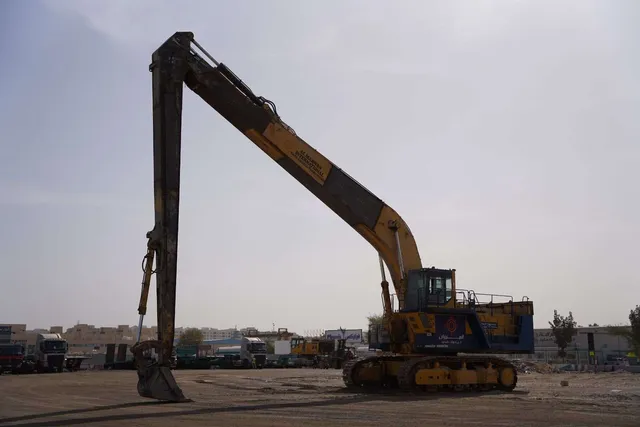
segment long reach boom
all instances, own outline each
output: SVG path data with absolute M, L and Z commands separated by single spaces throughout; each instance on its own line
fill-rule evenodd
M 147 234 L 148 249 L 144 264 L 144 275 L 139 310 L 141 327 L 146 308 L 154 255 L 156 260 L 158 341 L 139 341 L 134 347 L 139 375 L 138 390 L 141 396 L 170 401 L 184 401 L 185 397 L 173 378 L 170 367 L 174 339 L 180 186 L 180 167 L 183 84 L 187 86 L 368 241 L 378 251 L 382 276 L 382 287 L 385 315 L 392 311 L 391 297 L 384 273 L 383 261 L 389 270 L 400 309 L 404 306 L 407 271 L 421 269 L 422 265 L 414 237 L 403 219 L 390 207 L 297 135 L 279 116 L 275 104 L 264 97 L 258 96 L 224 64 L 217 61 L 196 42 L 192 32 L 177 32 L 153 53 L 150 67 L 153 87 L 153 124 L 155 227 Z M 149 364 L 144 354 L 155 348 L 158 358 L 157 363 Z

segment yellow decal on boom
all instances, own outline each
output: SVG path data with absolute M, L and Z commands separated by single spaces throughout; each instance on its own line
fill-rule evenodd
M 261 149 L 274 160 L 276 161 L 280 160 L 283 156 L 282 152 L 269 141 L 260 133 L 253 129 L 250 129 L 245 132 L 245 136 L 253 142 L 257 146 Z
M 310 176 L 320 184 L 324 184 L 325 181 L 331 168 L 331 163 L 327 159 L 306 143 L 300 138 L 294 135 L 278 123 L 270 123 L 262 135 L 300 167 L 304 169 Z

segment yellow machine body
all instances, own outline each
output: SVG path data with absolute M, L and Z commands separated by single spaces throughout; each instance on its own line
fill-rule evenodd
M 497 354 L 520 354 L 533 352 L 533 305 L 529 300 L 516 301 L 512 298 L 497 303 L 493 297 L 455 289 L 455 271 L 423 267 L 415 239 L 408 225 L 396 211 L 304 140 L 282 120 L 273 102 L 256 94 L 223 63 L 218 62 L 199 45 L 191 32 L 177 32 L 164 42 L 152 55 L 154 186 L 155 226 L 147 235 L 148 240 L 139 310 L 141 324 L 145 313 L 151 275 L 156 274 L 158 333 L 157 341 L 138 343 L 134 348 L 138 359 L 139 394 L 162 400 L 182 401 L 187 400 L 171 375 L 170 368 L 175 330 L 181 138 L 183 89 L 185 85 L 195 93 L 366 240 L 377 252 L 380 262 L 384 322 L 370 327 L 370 347 L 381 352 L 378 356 L 351 360 L 344 365 L 343 376 L 346 386 L 398 386 L 402 388 L 468 388 L 513 390 L 517 380 L 515 367 Z M 301 355 L 324 351 L 312 342 L 294 351 Z M 148 348 L 157 353 L 157 363 L 148 363 L 140 356 Z M 386 276 L 387 270 L 398 302 L 396 308 Z M 400 187 L 399 191 L 417 191 Z

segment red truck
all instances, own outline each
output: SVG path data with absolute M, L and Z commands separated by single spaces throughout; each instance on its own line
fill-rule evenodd
M 32 364 L 25 360 L 25 355 L 24 346 L 20 344 L 0 344 L 0 374 L 5 372 L 18 373 L 27 373 L 33 370 Z

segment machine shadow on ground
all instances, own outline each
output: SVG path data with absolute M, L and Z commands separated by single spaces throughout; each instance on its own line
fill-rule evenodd
M 60 427 L 90 423 L 173 417 L 221 413 L 226 413 L 282 409 L 347 405 L 354 403 L 379 402 L 379 401 L 398 402 L 424 401 L 444 399 L 467 398 L 488 395 L 505 394 L 499 391 L 479 393 L 471 391 L 467 392 L 411 393 L 396 391 L 355 391 L 343 389 L 332 390 L 333 393 L 346 395 L 322 400 L 299 402 L 290 402 L 255 404 L 209 408 L 194 408 L 172 411 L 153 412 L 133 414 L 117 414 L 70 418 L 46 421 L 40 419 L 46 418 L 78 415 L 102 411 L 111 411 L 135 407 L 168 406 L 179 408 L 185 403 L 177 403 L 153 401 L 135 402 L 99 406 L 5 418 L 0 418 L 0 427 Z M 40 420 L 29 423 L 23 421 Z M 526 391 L 522 391 L 517 394 L 526 394 Z M 349 394 L 353 398 L 345 398 Z M 5 424 L 7 423 L 21 423 L 19 424 Z

